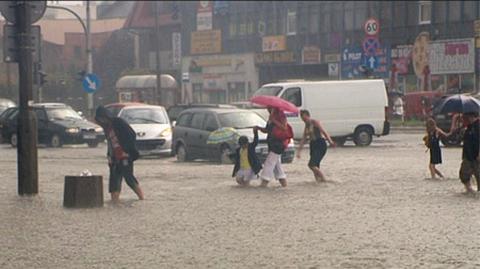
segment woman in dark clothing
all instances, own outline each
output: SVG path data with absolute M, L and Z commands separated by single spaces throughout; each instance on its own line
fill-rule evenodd
M 305 123 L 305 128 L 303 137 L 300 143 L 299 148 L 297 154 L 297 158 L 300 158 L 300 153 L 307 138 L 309 138 L 310 142 L 310 160 L 308 165 L 314 174 L 315 178 L 317 182 L 325 182 L 326 180 L 323 174 L 320 169 L 320 163 L 326 153 L 327 149 L 327 145 L 325 139 L 327 139 L 331 146 L 335 146 L 335 144 L 329 135 L 317 120 L 311 119 L 310 114 L 308 110 L 302 110 L 300 113 L 302 119 Z
M 108 150 L 107 155 L 110 169 L 109 186 L 109 190 L 113 202 L 118 202 L 120 194 L 122 178 L 124 178 L 127 184 L 137 195 L 140 200 L 144 200 L 144 194 L 138 182 L 133 173 L 133 162 L 138 159 L 139 154 L 135 146 L 136 135 L 132 128 L 121 118 L 111 116 L 108 110 L 101 106 L 99 106 L 96 111 L 95 121 L 104 129 L 105 136 L 108 142 Z
M 436 123 L 432 118 L 428 119 L 426 124 L 427 138 L 427 144 L 430 151 L 430 159 L 429 168 L 431 175 L 431 179 L 435 179 L 437 174 L 439 177 L 444 178 L 443 174 L 438 170 L 435 166 L 442 163 L 442 155 L 440 145 L 440 136 L 448 137 L 451 133 L 451 132 L 447 134 L 437 127 Z

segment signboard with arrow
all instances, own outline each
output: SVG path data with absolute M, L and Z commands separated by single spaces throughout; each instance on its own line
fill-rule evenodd
M 90 93 L 94 93 L 99 89 L 100 85 L 100 81 L 96 75 L 90 73 L 85 76 L 82 82 L 82 85 L 85 92 Z

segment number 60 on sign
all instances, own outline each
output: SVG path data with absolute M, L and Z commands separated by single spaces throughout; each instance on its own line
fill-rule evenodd
M 366 35 L 373 36 L 377 35 L 379 33 L 380 27 L 379 21 L 375 18 L 370 18 L 366 20 L 364 26 L 364 30 L 366 34 Z

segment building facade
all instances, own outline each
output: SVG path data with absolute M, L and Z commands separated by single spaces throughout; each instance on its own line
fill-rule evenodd
M 425 90 L 436 90 L 444 92 L 472 92 L 478 89 L 478 76 L 480 57 L 480 41 L 476 38 L 480 33 L 480 1 L 242 1 L 162 1 L 158 11 L 162 73 L 169 73 L 182 83 L 182 101 L 226 103 L 245 100 L 261 85 L 281 80 L 302 79 L 312 80 L 378 78 L 384 79 L 390 89 L 406 93 Z M 130 28 L 142 29 L 139 44 L 140 67 L 153 69 L 156 35 L 151 2 L 136 2 L 137 14 L 131 13 Z

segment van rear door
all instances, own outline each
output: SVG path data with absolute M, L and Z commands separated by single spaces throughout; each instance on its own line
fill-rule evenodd
M 284 90 L 281 94 L 281 98 L 288 101 L 293 104 L 298 108 L 301 109 L 304 102 L 303 97 L 302 91 L 301 87 L 291 87 Z M 294 136 L 296 139 L 301 138 L 303 134 L 304 124 L 300 117 L 299 113 L 286 113 L 287 118 L 294 132 Z

